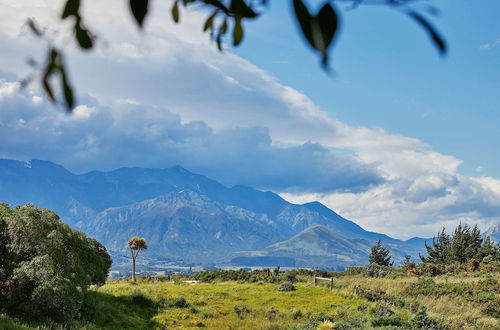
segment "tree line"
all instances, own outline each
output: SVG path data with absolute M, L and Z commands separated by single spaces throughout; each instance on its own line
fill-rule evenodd
M 444 228 L 440 231 L 430 244 L 425 243 L 425 248 L 428 255 L 418 255 L 423 264 L 427 264 L 440 266 L 461 265 L 471 263 L 472 271 L 478 268 L 480 263 L 484 263 L 488 264 L 500 261 L 500 243 L 495 243 L 489 236 L 483 237 L 477 225 L 473 227 L 466 224 L 459 224 L 455 229 L 452 234 L 447 234 Z M 376 265 L 386 267 L 393 266 L 393 261 L 389 249 L 383 246 L 380 240 L 371 248 L 369 259 L 369 265 Z M 406 256 L 405 266 L 416 265 L 411 260 L 411 256 Z

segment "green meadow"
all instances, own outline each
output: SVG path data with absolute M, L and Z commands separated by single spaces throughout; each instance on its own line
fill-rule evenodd
M 222 281 L 215 280 L 209 283 L 186 283 L 180 278 L 153 277 L 139 278 L 135 284 L 127 280 L 110 280 L 102 287 L 91 290 L 96 312 L 91 323 L 81 323 L 77 322 L 64 324 L 47 323 L 39 324 L 26 324 L 0 315 L 0 329 L 61 329 L 65 328 L 86 329 L 189 329 L 196 328 L 219 329 L 500 329 L 500 291 L 498 273 L 466 273 L 460 275 L 423 278 L 412 276 L 391 276 L 383 278 L 370 278 L 359 275 L 348 275 L 334 278 L 334 286 L 331 291 L 324 282 L 315 288 L 309 276 L 299 276 L 294 291 L 278 291 L 282 283 Z

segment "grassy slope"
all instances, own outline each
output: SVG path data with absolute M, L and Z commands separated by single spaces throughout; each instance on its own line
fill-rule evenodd
M 419 280 L 414 277 L 405 277 L 376 279 L 357 276 L 347 276 L 335 279 L 335 289 L 330 292 L 326 287 L 315 288 L 307 282 L 297 284 L 297 292 L 278 292 L 278 284 L 223 282 L 219 283 L 177 284 L 154 280 L 141 282 L 135 285 L 123 280 L 111 280 L 94 294 L 97 311 L 96 320 L 93 324 L 71 324 L 72 327 L 92 329 L 98 328 L 117 329 L 187 328 L 200 327 L 219 329 L 275 329 L 279 326 L 294 326 L 307 324 L 312 317 L 322 313 L 332 316 L 336 322 L 362 322 L 363 328 L 369 328 L 377 305 L 385 304 L 384 300 L 371 302 L 354 293 L 355 285 L 367 289 L 382 289 L 390 296 L 397 299 L 388 305 L 404 322 L 412 317 L 409 306 L 418 304 L 427 308 L 429 316 L 455 329 L 500 329 L 500 319 L 485 315 L 483 306 L 467 297 L 453 295 L 435 296 L 430 295 L 420 296 L 404 293 L 406 288 Z M 439 277 L 434 280 L 438 283 L 455 283 L 458 287 L 479 281 L 481 277 Z M 0 329 L 27 329 L 31 327 L 22 325 L 0 314 Z M 235 306 L 241 310 L 249 310 L 236 315 Z M 293 318 L 298 309 L 303 316 Z M 499 291 L 490 293 L 499 299 Z M 185 298 L 186 304 L 179 298 Z M 498 273 L 494 279 L 499 279 Z

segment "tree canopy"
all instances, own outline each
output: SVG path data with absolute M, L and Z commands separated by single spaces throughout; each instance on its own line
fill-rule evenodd
M 336 0 L 324 1 L 320 8 L 316 13 L 310 9 L 311 5 L 308 0 L 289 0 L 293 8 L 293 16 L 307 45 L 317 53 L 321 60 L 321 65 L 327 71 L 329 67 L 331 48 L 337 38 L 342 22 L 342 13 L 362 5 L 380 5 L 399 12 L 407 16 L 415 22 L 429 35 L 430 39 L 441 55 L 445 55 L 447 51 L 447 45 L 444 39 L 429 20 L 428 16 L 436 15 L 437 9 L 428 4 L 422 9 L 417 9 L 418 0 Z M 202 29 L 210 35 L 219 50 L 223 49 L 225 37 L 229 34 L 233 46 L 238 46 L 242 43 L 245 33 L 244 23 L 254 20 L 264 13 L 269 0 L 173 0 L 170 15 L 173 22 L 180 23 L 183 7 L 195 7 L 208 13 L 206 19 L 200 23 Z M 76 104 L 73 88 L 69 80 L 62 49 L 55 45 L 45 36 L 44 29 L 37 26 L 34 20 L 30 18 L 28 25 L 36 36 L 48 41 L 48 52 L 41 69 L 40 81 L 43 89 L 50 100 L 55 103 L 61 101 L 70 113 Z M 85 24 L 85 19 L 81 11 L 81 0 L 66 0 L 60 16 L 61 20 L 71 21 L 72 36 L 81 50 L 87 51 L 95 48 L 98 32 L 90 31 Z M 141 30 L 150 13 L 151 8 L 149 0 L 129 0 L 129 8 L 132 19 Z M 60 91 L 56 92 L 52 84 L 54 76 L 60 80 Z M 29 79 L 22 84 L 27 85 Z
M 6 204 L 0 204 L 0 269 L 2 281 L 0 283 L 0 309 L 28 318 L 48 318 L 58 321 L 80 318 L 85 307 L 86 289 L 91 285 L 103 285 L 107 277 L 111 264 L 111 259 L 104 246 L 95 240 L 89 238 L 82 232 L 72 229 L 61 221 L 56 213 L 47 209 L 40 209 L 31 204 L 11 208 Z
M 382 246 L 381 240 L 378 240 L 376 244 L 371 248 L 371 253 L 369 257 L 369 263 L 372 264 L 376 264 L 382 266 L 392 266 L 393 262 L 391 261 L 390 250 Z
M 147 245 L 145 238 L 133 237 L 126 243 L 126 248 L 130 249 L 131 253 L 132 261 L 132 278 L 135 283 L 136 279 L 136 275 L 135 277 L 136 269 L 136 260 L 140 251 L 142 250 L 146 250 L 148 248 Z
M 459 224 L 454 231 L 452 235 L 447 234 L 444 227 L 438 234 L 436 238 L 433 238 L 431 245 L 425 244 L 428 256 L 420 256 L 421 260 L 428 263 L 439 264 L 466 263 L 473 259 L 479 262 L 488 257 L 493 260 L 498 260 L 500 256 L 500 246 L 491 241 L 490 237 L 483 238 L 477 225 L 473 227 L 466 225 Z

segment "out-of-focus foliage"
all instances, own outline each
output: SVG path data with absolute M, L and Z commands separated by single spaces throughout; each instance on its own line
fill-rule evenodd
M 429 20 L 427 16 L 433 15 L 439 11 L 429 4 L 423 8 L 415 6 L 419 0 L 350 0 L 324 1 L 316 14 L 309 8 L 313 1 L 297 0 L 289 0 L 293 9 L 293 15 L 305 42 L 320 58 L 324 70 L 329 68 L 331 47 L 337 38 L 342 22 L 343 12 L 356 8 L 361 5 L 381 5 L 404 14 L 420 26 L 429 36 L 431 41 L 441 55 L 445 55 L 447 51 L 447 45 L 444 39 Z M 200 24 L 204 32 L 208 32 L 215 42 L 218 49 L 222 51 L 225 37 L 229 34 L 233 46 L 238 46 L 242 43 L 245 33 L 244 23 L 255 19 L 264 13 L 268 0 L 175 0 L 172 4 L 170 15 L 175 24 L 181 21 L 183 7 L 193 6 L 204 9 L 208 16 Z M 76 104 L 72 87 L 68 79 L 63 58 L 62 51 L 45 37 L 44 29 L 38 27 L 33 20 L 29 20 L 28 25 L 36 36 L 47 39 L 49 45 L 48 55 L 44 63 L 41 67 L 42 71 L 41 80 L 42 86 L 48 98 L 53 102 L 57 102 L 58 95 L 61 95 L 66 109 L 71 112 Z M 97 36 L 86 27 L 84 18 L 81 11 L 81 0 L 66 0 L 60 18 L 71 22 L 72 34 L 77 45 L 85 52 L 96 47 Z M 147 0 L 128 0 L 129 8 L 132 19 L 142 30 L 151 11 L 151 2 Z M 61 93 L 56 93 L 51 83 L 51 77 L 60 77 L 61 87 Z

